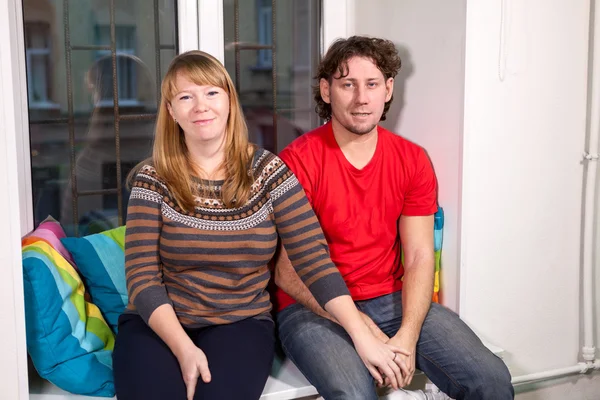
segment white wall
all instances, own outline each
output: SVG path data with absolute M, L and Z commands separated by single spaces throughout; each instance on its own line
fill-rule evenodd
M 507 351 L 507 361 L 514 375 L 570 366 L 577 362 L 580 345 L 580 239 L 583 166 L 581 162 L 585 139 L 587 82 L 589 1 L 518 1 L 494 2 L 467 1 L 465 105 L 461 272 L 461 315 L 485 337 Z M 506 4 L 504 48 L 500 48 L 501 6 Z M 583 398 L 583 390 L 571 386 L 570 398 Z M 558 391 L 549 390 L 543 399 L 563 398 Z M 596 394 L 600 389 L 600 377 L 597 373 L 592 379 Z
M 439 202 L 445 212 L 444 241 L 442 256 L 441 292 L 443 304 L 458 312 L 459 287 L 458 272 L 460 189 L 460 169 L 464 74 L 464 61 L 465 0 L 376 0 L 366 1 L 356 0 L 355 5 L 355 33 L 383 37 L 392 40 L 399 49 L 403 64 L 395 83 L 394 99 L 387 120 L 381 125 L 425 147 L 432 161 L 439 181 Z

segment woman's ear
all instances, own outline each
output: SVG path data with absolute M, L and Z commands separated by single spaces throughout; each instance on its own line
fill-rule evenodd
M 174 112 L 172 107 L 170 103 L 171 102 L 167 102 L 166 105 L 169 112 L 169 113 L 174 120 L 175 120 Z

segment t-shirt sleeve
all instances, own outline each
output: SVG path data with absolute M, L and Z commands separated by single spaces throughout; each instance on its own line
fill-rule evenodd
M 286 147 L 279 155 L 279 156 L 296 177 L 303 189 L 310 204 L 313 205 L 313 200 L 314 186 L 313 179 L 308 169 L 308 164 L 306 161 L 302 162 L 301 157 L 297 152 L 289 147 Z
M 274 171 L 269 182 L 270 195 L 273 205 L 276 228 L 292 264 L 299 276 L 322 307 L 331 299 L 344 295 L 349 295 L 348 289 L 340 273 L 331 260 L 327 243 L 317 218 L 307 199 L 304 190 L 291 170 L 278 157 L 274 157 L 269 166 Z
M 405 195 L 402 215 L 411 216 L 425 216 L 434 214 L 437 210 L 437 180 L 431 162 L 422 148 L 419 148 L 416 159 L 416 163 L 414 172 L 410 178 Z

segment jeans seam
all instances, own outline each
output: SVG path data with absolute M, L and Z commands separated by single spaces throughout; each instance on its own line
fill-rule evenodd
M 463 386 L 456 381 L 453 377 L 446 372 L 446 370 L 433 360 L 425 355 L 418 351 L 416 351 L 417 354 L 421 357 L 422 357 L 438 368 L 449 380 L 451 382 L 460 390 L 460 394 L 464 395 L 465 390 Z

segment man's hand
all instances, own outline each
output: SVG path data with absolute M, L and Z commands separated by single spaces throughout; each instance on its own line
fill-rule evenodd
M 414 375 L 415 367 L 415 363 L 416 345 L 418 338 L 411 334 L 405 331 L 401 328 L 395 336 L 390 339 L 387 343 L 406 351 L 408 355 L 397 353 L 397 357 L 395 359 L 399 366 L 402 364 L 408 369 L 408 373 L 403 373 L 403 378 L 399 384 L 402 388 L 408 386 L 411 382 Z M 401 371 L 406 372 L 405 368 Z

